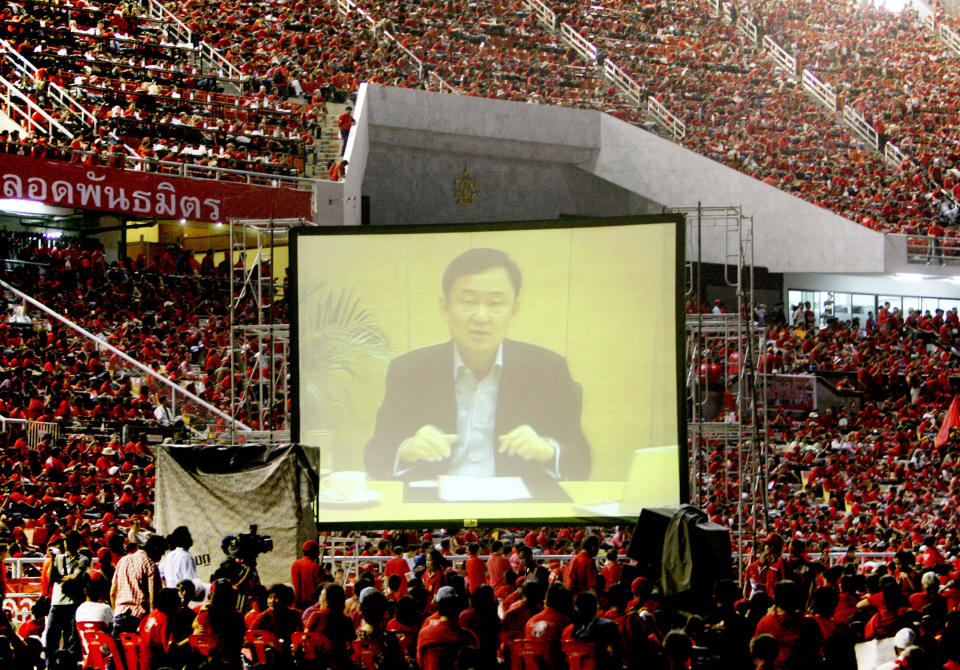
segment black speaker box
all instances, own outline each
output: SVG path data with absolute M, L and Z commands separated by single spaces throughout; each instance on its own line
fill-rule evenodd
M 729 529 L 710 522 L 705 514 L 699 513 L 696 518 L 685 520 L 690 546 L 686 554 L 692 565 L 691 590 L 707 598 L 711 597 L 713 586 L 718 579 L 732 577 L 732 560 Z M 659 581 L 663 566 L 664 539 L 669 525 L 674 516 L 678 512 L 678 508 L 651 508 L 642 510 L 635 527 L 631 542 L 627 549 L 626 556 L 637 561 L 640 572 L 655 582 Z M 685 506 L 689 512 L 691 506 Z

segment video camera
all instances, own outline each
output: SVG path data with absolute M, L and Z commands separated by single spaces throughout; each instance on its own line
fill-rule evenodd
M 257 531 L 257 525 L 251 523 L 249 533 L 244 533 L 238 534 L 232 543 L 231 549 L 235 551 L 235 555 L 246 560 L 254 562 L 260 554 L 269 552 L 273 550 L 273 541 L 271 537 L 267 535 L 260 535 Z

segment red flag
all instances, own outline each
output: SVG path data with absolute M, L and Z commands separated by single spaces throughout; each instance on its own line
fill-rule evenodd
M 948 441 L 949 433 L 950 429 L 960 425 L 960 405 L 958 405 L 958 396 L 955 396 L 950 405 L 943 422 L 935 439 L 935 447 L 939 448 Z

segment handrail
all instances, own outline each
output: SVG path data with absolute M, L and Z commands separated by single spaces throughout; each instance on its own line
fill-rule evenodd
M 563 23 L 560 30 L 561 38 L 566 43 L 583 58 L 589 62 L 596 64 L 598 48 L 567 23 Z
M 638 108 L 642 103 L 642 89 L 640 85 L 610 59 L 605 59 L 603 66 L 604 77 L 610 81 L 617 88 L 619 92 L 633 102 Z
M 808 69 L 804 69 L 802 73 L 802 84 L 804 89 L 831 112 L 836 112 L 838 108 L 838 99 L 836 94 L 831 86 L 823 82 L 812 72 Z
M 92 342 L 115 355 L 153 379 L 164 385 L 174 394 L 180 394 L 212 414 L 234 425 L 242 431 L 250 431 L 250 427 L 214 406 L 143 364 L 109 343 L 104 339 L 95 335 L 37 300 L 4 281 L 0 279 L 0 286 L 26 302 L 80 334 Z
M 960 35 L 949 26 L 945 24 L 941 24 L 939 27 L 938 34 L 940 41 L 942 42 L 957 54 L 960 55 Z
M 453 94 L 459 94 L 461 91 L 447 82 L 439 75 L 434 71 L 429 71 L 427 77 L 428 81 L 433 80 L 437 81 L 439 91 L 443 92 L 444 89 Z
M 763 37 L 762 43 L 773 59 L 782 69 L 786 70 L 790 77 L 795 79 L 797 74 L 797 59 L 777 43 L 769 34 Z
M 684 122 L 671 112 L 663 104 L 656 100 L 653 96 L 649 96 L 647 102 L 647 111 L 649 115 L 669 132 L 677 142 L 681 141 L 685 136 L 685 126 Z
M 243 86 L 249 78 L 243 73 L 241 69 L 231 62 L 217 50 L 205 41 L 201 41 L 199 46 L 201 58 L 201 63 L 205 58 L 221 79 L 229 79 L 235 81 L 239 86 L 242 92 Z
M 843 109 L 843 120 L 853 131 L 870 145 L 872 149 L 879 150 L 879 137 L 877 132 L 859 111 L 849 105 L 845 105 Z
M 58 107 L 68 112 L 71 116 L 78 117 L 82 125 L 96 128 L 98 119 L 65 90 L 57 84 L 47 81 L 47 96 L 58 103 Z M 0 52 L 5 54 L 4 58 L 9 63 L 20 73 L 21 77 L 34 81 L 38 70 L 37 66 L 14 49 L 6 39 L 0 39 Z
M 524 0 L 527 7 L 531 9 L 542 25 L 551 31 L 556 30 L 557 24 L 557 18 L 555 12 L 551 9 L 541 0 Z
M 906 155 L 894 144 L 889 141 L 885 143 L 884 150 L 884 158 L 888 165 L 895 169 L 899 168 L 906 159 Z
M 148 15 L 171 24 L 178 36 L 185 42 L 192 44 L 192 32 L 189 27 L 164 5 L 157 0 L 149 0 L 148 11 Z
M 70 140 L 74 139 L 74 134 L 40 107 L 17 87 L 5 78 L 0 76 L 0 84 L 6 94 L 4 98 L 8 106 L 8 116 L 14 119 L 9 113 L 9 109 L 15 109 L 24 116 L 27 123 L 33 125 L 38 123 L 32 119 L 34 114 L 39 113 L 47 123 L 47 132 L 45 133 L 48 138 L 53 137 L 53 131 L 57 130 Z M 29 113 L 21 110 L 19 106 L 11 100 L 14 96 L 20 99 L 25 103 Z M 26 131 L 30 132 L 30 128 L 25 128 Z
M 737 22 L 736 30 L 749 38 L 755 46 L 760 44 L 760 32 L 757 26 L 750 19 L 740 16 Z

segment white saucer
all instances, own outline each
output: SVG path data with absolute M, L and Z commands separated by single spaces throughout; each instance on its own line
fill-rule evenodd
M 367 489 L 350 498 L 342 498 L 331 490 L 320 488 L 316 499 L 319 504 L 326 506 L 335 506 L 339 507 L 356 506 L 358 507 L 371 505 L 379 502 L 381 495 L 378 491 Z

